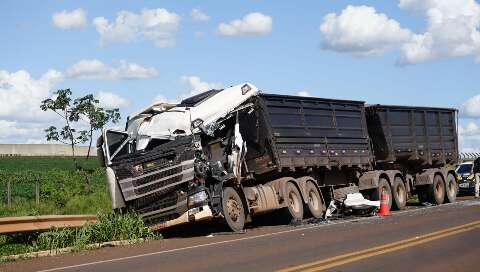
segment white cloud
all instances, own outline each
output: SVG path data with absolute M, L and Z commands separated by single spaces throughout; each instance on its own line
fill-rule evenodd
M 34 131 L 38 133 L 42 132 L 43 130 L 42 129 L 25 127 L 24 125 L 22 128 L 18 122 L 14 121 L 0 120 L 0 139 L 7 139 L 14 136 L 32 136 L 32 135 Z
M 323 44 L 324 49 L 340 52 L 350 53 L 357 56 L 379 55 L 389 50 L 395 49 L 400 51 L 400 56 L 396 63 L 403 65 L 420 63 L 440 59 L 473 55 L 476 56 L 475 62 L 480 63 L 480 5 L 474 0 L 399 0 L 399 7 L 413 12 L 426 18 L 427 24 L 425 32 L 416 33 L 406 28 L 402 28 L 398 22 L 388 18 L 386 14 L 378 13 L 373 7 L 361 6 L 347 6 L 339 15 L 331 13 L 324 17 L 320 29 L 324 37 Z
M 309 97 L 311 96 L 309 92 L 305 91 L 300 91 L 295 95 L 300 96 Z
M 227 36 L 261 35 L 263 35 L 272 32 L 272 19 L 271 17 L 258 12 L 254 12 L 246 15 L 241 19 L 237 19 L 232 21 L 228 23 L 220 23 L 218 27 L 218 32 L 220 35 Z
M 194 33 L 195 38 L 199 39 L 203 39 L 205 37 L 205 33 L 201 31 L 198 31 Z
M 192 19 L 192 20 L 197 21 L 208 21 L 210 18 L 210 16 L 209 16 L 200 10 L 195 8 L 191 10 L 190 15 Z
M 480 57 L 480 33 L 478 29 L 480 26 L 480 5 L 474 0 L 457 0 L 453 1 L 443 0 L 400 0 L 399 7 L 419 13 L 427 18 L 427 31 L 421 34 L 415 35 L 411 41 L 401 47 L 402 56 L 399 63 L 408 64 L 414 64 L 422 62 L 450 57 L 459 57 L 474 54 Z
M 400 27 L 400 25 L 397 21 L 388 18 L 385 14 L 377 12 L 374 7 L 362 6 L 353 6 L 349 5 L 338 15 L 334 13 L 330 13 L 325 16 L 320 26 L 320 30 L 323 35 L 323 47 L 326 49 L 341 52 L 350 53 L 356 56 L 361 56 L 378 55 L 390 49 L 397 47 L 411 39 L 412 33 L 408 30 Z
M 124 98 L 113 93 L 101 91 L 97 93 L 96 97 L 99 101 L 100 106 L 107 109 L 120 108 L 128 107 L 130 105 L 130 101 L 125 98 Z
M 175 100 L 169 99 L 162 95 L 157 95 L 152 101 L 152 103 L 156 104 L 159 103 L 168 103 L 177 104 L 178 102 L 178 100 Z
M 175 37 L 177 31 L 180 23 L 180 16 L 165 9 L 160 8 L 158 9 L 143 9 L 140 14 L 127 11 L 120 11 L 117 15 L 115 21 L 110 23 L 105 17 L 97 17 L 93 19 L 93 24 L 100 35 L 100 41 L 102 45 L 112 42 L 130 42 L 135 41 L 140 38 L 151 41 L 158 47 L 174 47 L 176 42 Z
M 189 75 L 187 76 L 182 76 L 180 80 L 190 88 L 189 92 L 181 96 L 184 98 L 192 96 L 200 93 L 203 92 L 214 89 L 221 89 L 223 85 L 221 83 L 215 82 L 206 82 L 201 80 L 200 77 L 196 76 Z
M 460 111 L 461 114 L 466 117 L 479 118 L 480 116 L 480 95 L 477 95 L 470 98 L 462 104 Z
M 155 103 L 171 103 L 175 104 L 180 102 L 182 100 L 187 98 L 209 90 L 216 89 L 223 89 L 223 84 L 216 82 L 209 82 L 203 81 L 200 77 L 192 75 L 185 75 L 180 78 L 180 82 L 187 86 L 188 90 L 182 93 L 178 97 L 171 99 L 173 98 L 167 98 L 164 94 L 160 94 L 155 97 L 152 102 Z
M 62 73 L 55 70 L 49 70 L 38 79 L 32 78 L 28 72 L 21 70 L 11 73 L 4 70 L 0 70 L 0 142 L 5 143 L 23 143 L 30 139 L 42 140 L 44 135 L 43 130 L 50 125 L 55 118 L 54 114 L 50 112 L 43 112 L 40 108 L 41 101 L 51 96 L 51 91 L 63 78 Z
M 22 122 L 14 121 L 0 120 L 0 143 L 47 143 L 44 130 L 47 126 L 51 125 L 50 123 L 40 122 Z
M 52 16 L 52 21 L 55 26 L 61 29 L 65 29 L 82 28 L 87 26 L 87 12 L 83 9 L 79 8 L 72 11 L 71 12 L 64 10 L 60 12 L 56 13 Z
M 460 151 L 465 152 L 480 152 L 480 127 L 475 122 L 471 121 L 466 124 L 458 126 L 459 147 Z
M 38 79 L 32 78 L 28 72 L 21 70 L 11 73 L 4 70 L 0 70 L 0 119 L 8 119 L 12 120 L 27 119 L 38 119 L 46 114 L 39 109 L 41 101 L 50 96 L 51 89 L 64 78 L 61 72 L 54 70 L 50 70 L 48 71 Z
M 152 67 L 146 67 L 133 63 L 129 63 L 124 60 L 119 61 L 119 67 L 111 67 L 96 59 L 85 59 L 78 62 L 67 69 L 67 75 L 72 78 L 87 79 L 115 80 L 126 79 L 143 79 L 157 76 L 159 74 L 158 70 Z

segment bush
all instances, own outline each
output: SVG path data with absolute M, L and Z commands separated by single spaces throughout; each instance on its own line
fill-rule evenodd
M 56 253 L 60 248 L 71 247 L 75 250 L 79 250 L 86 249 L 88 245 L 119 240 L 134 240 L 145 239 L 147 240 L 160 239 L 161 235 L 150 230 L 144 223 L 141 218 L 132 213 L 111 213 L 101 213 L 97 215 L 98 223 L 88 223 L 79 228 L 55 229 L 43 232 L 34 232 L 18 233 L 6 235 L 0 235 L 0 255 L 2 256 L 32 252 L 42 250 L 49 250 Z
M 84 249 L 87 245 L 97 243 L 120 240 L 156 239 L 162 236 L 153 232 L 145 225 L 141 218 L 134 214 L 130 213 L 103 213 L 97 215 L 97 224 L 87 223 L 83 227 L 76 229 L 56 229 L 42 233 L 38 237 L 37 246 L 41 249 L 45 249 L 55 251 L 61 248 L 72 247 L 77 250 Z

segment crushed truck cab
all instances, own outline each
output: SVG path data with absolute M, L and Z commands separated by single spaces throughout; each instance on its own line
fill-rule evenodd
M 100 153 L 107 168 L 107 177 L 113 208 L 117 209 L 126 208 L 133 210 L 141 216 L 147 223 L 168 226 L 195 220 L 207 219 L 212 217 L 212 213 L 208 204 L 209 194 L 205 190 L 205 180 L 209 168 L 202 152 L 201 134 L 213 134 L 218 129 L 222 119 L 226 117 L 240 105 L 253 96 L 258 95 L 258 89 L 251 84 L 245 83 L 222 90 L 212 90 L 184 100 L 179 105 L 163 104 L 153 105 L 131 116 L 127 122 L 126 131 L 105 130 L 99 142 Z

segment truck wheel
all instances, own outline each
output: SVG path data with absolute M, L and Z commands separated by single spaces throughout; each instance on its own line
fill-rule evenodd
M 435 175 L 433 180 L 433 184 L 430 184 L 428 187 L 429 198 L 431 203 L 439 205 L 443 203 L 445 196 L 445 184 L 441 176 L 439 175 Z
M 292 183 L 291 182 L 287 182 L 285 188 L 285 194 L 284 199 L 286 202 L 287 206 L 285 209 L 287 217 L 292 220 L 302 220 L 304 212 L 303 207 L 303 203 L 301 195 L 299 191 L 296 186 Z
M 373 192 L 372 196 L 372 200 L 376 200 L 377 202 L 379 199 L 380 201 L 382 189 L 383 191 L 384 189 L 388 196 L 388 207 L 391 208 L 392 204 L 392 195 L 391 188 L 388 181 L 384 178 L 380 178 L 379 183 L 378 181 L 378 186 Z
M 445 197 L 445 203 L 454 203 L 456 200 L 456 196 L 458 192 L 457 183 L 455 177 L 455 176 L 450 173 L 447 176 L 445 184 L 445 192 L 446 190 Z
M 322 199 L 319 191 L 313 182 L 309 181 L 306 184 L 306 195 L 305 195 L 307 203 L 308 208 L 311 214 L 314 218 L 322 218 L 323 214 L 324 207 Z
M 235 232 L 242 231 L 244 227 L 245 221 L 245 210 L 241 199 L 239 195 L 235 189 L 231 187 L 225 187 L 223 190 L 222 206 L 223 212 L 224 217 L 227 224 L 230 229 Z
M 393 209 L 400 210 L 404 209 L 406 205 L 407 197 L 405 185 L 400 177 L 395 177 L 392 188 L 393 200 L 392 205 Z

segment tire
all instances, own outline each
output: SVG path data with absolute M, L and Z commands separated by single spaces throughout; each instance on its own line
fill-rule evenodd
M 319 191 L 313 182 L 309 181 L 307 181 L 305 189 L 305 197 L 310 214 L 315 218 L 322 218 L 323 216 L 324 208 L 325 208 L 321 195 Z
M 284 199 L 287 204 L 287 207 L 283 210 L 285 210 L 284 214 L 285 214 L 287 219 L 290 221 L 294 220 L 295 221 L 302 220 L 303 218 L 304 212 L 303 205 L 303 201 L 300 193 L 296 186 L 291 182 L 287 182 L 285 186 Z
M 376 201 L 380 200 L 382 190 L 385 190 L 388 196 L 388 206 L 391 210 L 392 204 L 392 193 L 390 185 L 388 181 L 384 178 L 380 178 L 379 183 L 378 181 L 378 186 L 373 192 L 372 196 L 372 200 L 376 200 Z
M 222 206 L 222 211 L 227 225 L 232 231 L 237 232 L 242 231 L 244 228 L 246 215 L 242 200 L 238 193 L 234 188 L 230 187 L 226 187 L 223 189 Z
M 447 203 L 453 203 L 456 201 L 456 197 L 458 192 L 458 189 L 456 179 L 454 175 L 450 173 L 447 176 L 445 184 L 445 197 L 444 202 Z
M 445 184 L 441 175 L 436 174 L 433 180 L 433 184 L 428 185 L 428 191 L 429 199 L 430 203 L 438 205 L 442 204 L 444 202 L 445 194 Z
M 407 197 L 406 189 L 405 185 L 400 177 L 395 177 L 392 187 L 392 196 L 393 194 L 392 208 L 396 210 L 401 210 L 405 208 L 406 207 Z

